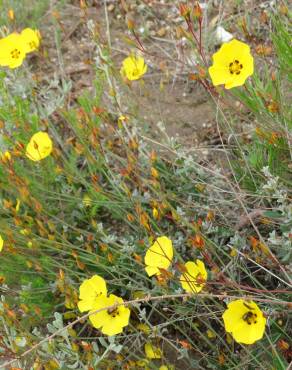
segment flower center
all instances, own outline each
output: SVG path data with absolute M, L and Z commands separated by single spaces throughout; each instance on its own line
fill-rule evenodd
M 118 308 L 114 308 L 107 310 L 107 313 L 114 318 L 117 316 L 119 316 L 119 312 Z
M 248 325 L 255 324 L 257 323 L 257 314 L 250 311 L 249 311 L 245 313 L 242 318 L 245 322 L 247 322 Z
M 229 65 L 229 70 L 231 74 L 234 74 L 239 75 L 243 67 L 243 66 L 238 60 L 234 60 L 234 62 L 231 62 Z
M 20 52 L 18 49 L 13 49 L 10 54 L 12 55 L 10 56 L 14 59 L 18 59 L 19 58 L 21 53 Z

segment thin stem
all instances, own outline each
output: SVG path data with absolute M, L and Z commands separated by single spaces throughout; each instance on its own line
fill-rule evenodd
M 158 296 L 148 296 L 144 298 L 132 300 L 121 303 L 116 304 L 98 309 L 90 312 L 78 318 L 70 323 L 64 327 L 59 329 L 55 332 L 49 336 L 43 339 L 37 343 L 29 349 L 23 353 L 16 359 L 14 359 L 3 364 L 2 367 L 4 368 L 11 365 L 16 361 L 26 356 L 48 341 L 52 340 L 54 338 L 65 330 L 72 328 L 74 325 L 84 320 L 90 316 L 98 313 L 105 310 L 112 310 L 118 307 L 123 305 L 128 306 L 132 304 L 153 301 L 157 301 L 170 299 L 198 297 L 207 298 L 232 299 L 236 299 L 253 300 L 259 302 L 273 304 L 281 305 L 291 307 L 292 305 L 290 302 L 284 301 L 278 301 L 270 299 L 261 298 L 250 296 L 239 296 L 220 294 L 199 293 L 199 294 L 186 293 L 182 294 L 177 294 Z

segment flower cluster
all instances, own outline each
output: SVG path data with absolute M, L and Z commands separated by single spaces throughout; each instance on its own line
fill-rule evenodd
M 233 40 L 223 43 L 222 47 L 213 56 L 213 65 L 209 69 L 209 73 L 214 86 L 224 84 L 226 89 L 230 89 L 244 84 L 247 78 L 253 74 L 254 70 L 254 60 L 250 52 L 250 47 L 246 44 L 233 38 Z M 147 71 L 147 66 L 143 58 L 139 56 L 131 55 L 123 60 L 120 72 L 123 77 L 130 81 L 137 80 L 141 78 Z
M 266 320 L 262 312 L 256 304 L 252 301 L 245 301 L 241 299 L 230 302 L 227 306 L 227 310 L 222 315 L 226 332 L 231 334 L 235 341 L 244 344 L 252 344 L 263 337 L 265 329 Z M 149 276 L 160 275 L 171 266 L 174 253 L 172 242 L 167 236 L 157 237 L 157 239 L 147 251 L 144 259 L 146 272 Z M 180 269 L 182 273 L 179 280 L 183 289 L 189 293 L 198 293 L 203 289 L 206 284 L 208 274 L 203 261 L 197 259 L 195 262 L 191 261 L 186 262 Z
M 101 277 L 95 274 L 93 277 L 84 281 L 79 288 L 79 298 L 78 307 L 81 312 L 89 311 L 90 314 L 89 319 L 91 323 L 95 328 L 100 329 L 103 334 L 111 336 L 122 332 L 124 327 L 128 325 L 129 322 L 130 312 L 129 308 L 125 307 L 123 299 L 112 294 L 107 297 L 107 288 L 105 280 Z
M 20 34 L 15 32 L 0 40 L 0 66 L 4 66 L 13 69 L 19 67 L 23 62 L 27 54 L 34 51 L 39 47 L 40 39 L 40 34 L 38 30 L 34 30 L 29 28 L 25 28 Z
M 169 268 L 172 262 L 173 256 L 173 247 L 172 242 L 167 236 L 161 236 L 163 237 L 158 237 L 151 247 L 147 251 L 144 260 L 146 265 L 145 270 L 149 276 L 157 275 L 158 276 L 165 270 Z M 198 258 L 195 262 L 191 261 L 186 262 L 181 268 L 182 272 L 179 280 L 183 289 L 187 292 L 193 293 L 197 293 L 201 291 L 205 285 L 207 278 L 207 272 L 204 263 L 200 260 Z

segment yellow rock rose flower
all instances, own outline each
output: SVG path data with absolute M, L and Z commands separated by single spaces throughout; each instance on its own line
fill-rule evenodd
M 29 143 L 27 144 L 26 151 L 26 155 L 30 160 L 35 161 L 39 161 L 45 158 L 51 154 L 53 147 L 52 141 L 49 136 L 46 132 L 38 132 L 32 136 Z
M 228 89 L 239 86 L 243 85 L 248 77 L 252 75 L 254 71 L 254 61 L 252 56 L 250 53 L 250 47 L 246 44 L 240 41 L 234 39 L 229 42 L 222 45 L 218 52 L 213 55 L 213 65 L 209 69 L 209 73 L 211 77 L 214 86 L 225 84 L 225 88 Z
M 104 310 L 90 316 L 89 317 L 90 322 L 95 328 L 100 329 L 103 334 L 110 336 L 118 334 L 122 332 L 124 327 L 128 325 L 130 316 L 130 309 L 122 305 L 120 305 L 115 308 Z M 124 302 L 123 299 L 112 294 L 108 297 L 102 295 L 95 299 L 94 303 L 90 312 L 106 307 L 111 306 L 115 304 L 121 304 Z
M 137 57 L 132 55 L 123 60 L 122 67 L 120 72 L 122 76 L 127 78 L 129 80 L 137 80 L 139 79 L 146 73 L 147 69 L 147 64 L 146 66 L 144 59 L 141 57 Z
M 78 307 L 81 312 L 88 311 L 92 310 L 92 308 L 96 299 L 102 295 L 106 296 L 107 294 L 107 289 L 105 280 L 101 277 L 97 275 L 93 275 L 90 279 L 85 279 L 79 288 L 79 297 L 80 301 L 78 303 Z
M 19 67 L 23 62 L 26 55 L 24 45 L 20 36 L 18 33 L 13 33 L 8 36 L 0 40 L 0 66 L 6 66 L 12 69 Z
M 194 262 L 190 261 L 186 262 L 185 266 L 186 272 L 183 273 L 180 278 L 180 282 L 182 286 L 183 289 L 187 292 L 194 293 L 198 293 L 202 290 L 205 285 L 205 281 L 207 280 L 207 272 L 204 263 L 200 260 L 198 259 Z
M 34 30 L 30 28 L 25 28 L 20 34 L 22 44 L 23 42 L 23 47 L 25 51 L 25 53 L 29 53 L 34 51 L 39 47 L 40 41 L 40 34 L 38 30 Z
M 161 273 L 159 269 L 168 269 L 172 261 L 173 257 L 173 249 L 172 242 L 167 236 L 163 236 L 157 238 L 153 245 L 147 250 L 144 260 L 146 265 L 145 269 L 148 275 L 151 276 L 155 274 L 160 275 Z
M 226 332 L 230 333 L 236 342 L 244 344 L 252 344 L 263 337 L 265 330 L 266 323 L 266 319 L 257 304 L 252 301 L 244 301 L 243 299 L 239 299 L 229 303 L 227 306 L 227 310 L 223 313 L 223 319 L 225 327 Z

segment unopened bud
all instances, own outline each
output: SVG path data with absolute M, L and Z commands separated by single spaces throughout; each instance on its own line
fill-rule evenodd
M 279 12 L 283 15 L 288 15 L 288 13 L 289 11 L 287 6 L 283 4 L 279 7 Z
M 12 21 L 14 21 L 15 17 L 15 15 L 13 9 L 9 9 L 8 12 L 8 18 Z
M 186 5 L 184 4 L 180 4 L 179 7 L 180 11 L 180 15 L 185 18 L 188 19 L 190 18 L 190 14 L 191 12 L 190 8 Z
M 87 7 L 86 0 L 80 0 L 80 8 L 82 9 L 86 9 Z
M 134 19 L 132 15 L 128 13 L 126 17 L 127 26 L 130 31 L 133 31 L 135 27 L 135 23 Z
M 196 19 L 201 20 L 202 18 L 202 10 L 198 2 L 196 2 L 192 11 L 192 15 L 193 19 Z

